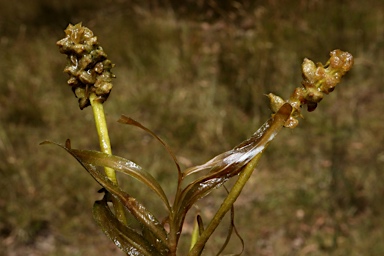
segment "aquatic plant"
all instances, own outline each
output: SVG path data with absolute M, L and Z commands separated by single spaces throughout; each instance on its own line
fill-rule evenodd
M 115 76 L 111 72 L 113 66 L 91 30 L 79 24 L 69 25 L 65 31 L 67 37 L 57 42 L 61 53 L 67 56 L 68 64 L 64 71 L 70 75 L 68 82 L 78 100 L 80 109 L 91 106 L 94 114 L 101 151 L 74 149 L 68 139 L 63 145 L 46 141 L 42 144 L 56 144 L 71 154 L 102 187 L 100 191 L 104 193 L 103 199 L 95 202 L 93 208 L 93 217 L 104 232 L 118 247 L 129 255 L 176 255 L 185 217 L 192 206 L 215 189 L 222 186 L 230 179 L 236 179 L 234 185 L 229 189 L 226 197 L 212 219 L 205 226 L 201 216 L 197 215 L 188 256 L 201 255 L 206 243 L 227 213 L 231 212 L 231 224 L 226 241 L 219 253 L 224 250 L 233 231 L 238 235 L 243 246 L 243 241 L 234 227 L 233 220 L 234 204 L 248 180 L 265 150 L 283 127 L 294 128 L 298 125 L 298 118 L 302 117 L 302 109 L 305 104 L 309 112 L 314 111 L 324 96 L 332 92 L 345 74 L 353 66 L 353 57 L 350 53 L 339 50 L 335 50 L 330 53 L 330 58 L 325 65 L 304 58 L 302 66 L 303 81 L 300 87 L 296 87 L 287 101 L 271 93 L 267 95 L 270 100 L 270 104 L 273 114 L 251 137 L 230 150 L 218 155 L 204 164 L 182 170 L 175 155 L 166 143 L 147 127 L 130 117 L 122 116 L 118 121 L 123 124 L 135 126 L 145 131 L 158 140 L 173 159 L 178 176 L 174 182 L 178 184 L 172 202 L 167 197 L 160 183 L 147 171 L 132 161 L 112 154 L 102 103 L 107 100 L 112 89 L 112 80 Z M 160 220 L 156 214 L 148 210 L 143 203 L 120 188 L 116 176 L 116 170 L 141 182 L 153 191 L 166 209 L 167 216 Z M 125 214 L 131 215 L 139 224 L 140 228 L 136 228 L 127 221 Z M 96 167 L 105 167 L 103 171 Z M 108 203 L 112 201 L 113 209 Z

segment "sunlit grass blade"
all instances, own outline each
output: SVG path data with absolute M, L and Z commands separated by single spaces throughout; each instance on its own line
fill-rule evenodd
M 133 229 L 129 227 L 123 225 L 116 217 L 112 212 L 109 207 L 105 198 L 103 200 L 95 202 L 93 208 L 93 215 L 95 220 L 110 240 L 112 240 L 116 245 L 118 247 L 129 255 L 138 255 L 151 256 L 162 255 L 161 252 L 155 250 L 153 246 L 145 240 L 143 236 Z

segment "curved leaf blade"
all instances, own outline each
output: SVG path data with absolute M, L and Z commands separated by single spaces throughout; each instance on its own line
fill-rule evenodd
M 143 229 L 147 229 L 147 231 L 152 233 L 154 237 L 155 237 L 165 245 L 168 249 L 168 241 L 167 234 L 164 228 L 154 215 L 149 211 L 139 202 L 128 194 L 122 190 L 112 182 L 103 174 L 99 171 L 93 166 L 88 164 L 83 164 L 83 165 L 96 181 L 100 183 L 111 195 L 121 202 L 137 221 L 141 224 Z
M 292 107 L 289 103 L 285 103 L 273 117 L 272 117 L 257 130 L 251 137 L 240 144 L 233 149 L 219 155 L 202 165 L 190 168 L 183 173 L 184 177 L 197 172 L 206 171 L 210 172 L 204 176 L 199 178 L 188 185 L 177 196 L 175 200 L 175 208 L 178 212 L 179 219 L 178 223 L 181 229 L 181 224 L 186 213 L 194 203 L 211 192 L 213 189 L 222 185 L 230 178 L 240 173 L 245 166 L 255 157 L 259 157 L 281 129 L 290 116 L 292 111 Z
M 147 132 L 161 143 L 171 157 L 176 166 L 178 173 L 179 177 L 181 177 L 181 171 L 180 166 L 175 155 L 169 146 L 159 137 L 152 131 L 148 128 L 143 125 L 139 122 L 131 118 L 124 115 L 121 115 L 120 119 L 118 121 L 119 123 L 131 125 L 135 126 Z
M 273 117 L 272 117 L 266 122 L 248 139 L 244 141 L 231 150 L 218 155 L 204 164 L 190 168 L 183 172 L 183 177 L 185 177 L 198 172 L 210 170 L 210 173 L 220 172 L 224 169 L 232 165 L 237 165 L 244 166 L 253 158 L 258 154 L 262 152 L 269 142 L 274 139 L 274 138 L 283 126 L 290 116 L 292 109 L 291 105 L 289 103 L 285 103 Z
M 104 175 L 91 165 L 83 165 L 90 173 L 109 193 L 123 204 L 132 215 L 142 226 L 142 228 L 149 232 L 160 241 L 168 248 L 168 241 L 167 234 L 164 228 L 154 215 L 149 211 L 139 202 L 121 189 L 113 183 Z
M 123 225 L 110 210 L 105 199 L 101 201 L 95 201 L 93 208 L 93 214 L 94 218 L 97 223 L 101 228 L 108 238 L 114 242 L 116 246 L 129 255 L 139 255 L 150 256 L 163 255 L 159 253 L 161 252 L 155 250 L 154 247 L 149 244 L 144 237 L 133 229 L 130 228 Z
M 72 149 L 69 149 L 59 144 L 51 142 L 43 142 L 43 144 L 49 143 L 57 145 L 64 149 L 78 160 L 79 162 L 98 183 L 102 186 L 115 198 L 121 202 L 137 221 L 141 224 L 143 228 L 147 228 L 148 232 L 152 232 L 154 237 L 158 238 L 168 249 L 168 242 L 167 233 L 164 228 L 154 215 L 149 211 L 140 203 L 134 198 L 122 190 L 108 178 L 105 174 L 100 171 L 93 165 L 80 160 L 78 156 L 74 153 Z
M 171 210 L 170 204 L 164 191 L 160 185 L 156 180 L 151 174 L 144 170 L 137 164 L 127 159 L 120 157 L 103 153 L 98 151 L 84 150 L 73 149 L 69 149 L 75 156 L 76 154 L 77 159 L 85 163 L 94 165 L 99 166 L 108 167 L 120 172 L 128 175 L 142 182 L 146 185 L 158 195 L 164 203 L 169 211 Z
M 46 141 L 39 144 L 53 144 L 59 146 L 75 157 L 81 164 L 89 164 L 97 166 L 108 167 L 125 174 L 130 176 L 143 183 L 156 193 L 164 203 L 169 212 L 171 210 L 171 206 L 165 193 L 161 186 L 151 174 L 144 170 L 137 164 L 127 159 L 113 155 L 110 155 L 99 151 L 87 150 L 72 149 L 70 145 L 70 141 L 67 139 L 65 146 L 54 142 Z

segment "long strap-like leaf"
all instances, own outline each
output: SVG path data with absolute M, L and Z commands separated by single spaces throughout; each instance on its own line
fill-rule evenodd
M 93 164 L 82 161 L 80 157 L 77 155 L 77 151 L 70 148 L 70 144 L 68 141 L 65 146 L 50 142 L 45 142 L 42 144 L 49 143 L 54 144 L 60 146 L 77 159 L 79 162 L 99 184 L 103 186 L 110 194 L 122 203 L 137 221 L 141 224 L 143 228 L 148 230 L 150 232 L 163 244 L 168 247 L 168 241 L 167 234 L 164 228 L 154 215 L 150 212 L 140 203 L 136 199 L 132 197 L 128 194 L 120 189 L 117 185 L 110 181 L 108 177 L 97 169 Z
M 257 140 L 248 140 L 241 144 L 239 145 L 250 145 L 246 148 L 256 153 L 250 160 L 248 157 L 249 151 L 242 152 L 242 154 L 238 154 L 238 152 L 234 152 L 236 157 L 227 156 L 223 159 L 228 159 L 228 157 L 237 164 L 239 160 L 243 160 L 244 164 L 241 168 L 240 176 L 215 215 L 197 242 L 188 255 L 193 256 L 201 255 L 201 253 L 205 244 L 211 235 L 220 223 L 225 214 L 230 210 L 252 173 L 265 149 L 281 129 L 290 116 L 292 111 L 292 107 L 289 103 L 285 103 L 272 118 L 255 133 Z M 182 201 L 190 199 L 188 197 L 184 197 Z M 184 206 L 182 202 L 180 206 Z M 212 166 L 213 170 L 216 167 Z M 254 145 L 253 145 L 252 141 L 254 141 Z M 252 143 L 250 144 L 247 141 Z
M 155 192 L 162 200 L 166 206 L 169 211 L 171 208 L 169 202 L 161 186 L 151 174 L 143 169 L 135 163 L 127 159 L 120 157 L 103 153 L 97 151 L 85 150 L 71 149 L 70 151 L 81 161 L 85 163 L 92 164 L 98 166 L 109 167 L 117 171 L 121 172 L 130 176 L 142 182 Z
M 136 231 L 130 228 L 123 225 L 110 210 L 105 199 L 95 202 L 93 208 L 93 215 L 95 220 L 105 233 L 116 245 L 118 247 L 129 255 L 133 255 L 154 256 L 161 255 L 161 252 L 155 250 L 155 248 L 148 243 L 143 236 Z

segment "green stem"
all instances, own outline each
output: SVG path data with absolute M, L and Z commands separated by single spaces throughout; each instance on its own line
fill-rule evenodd
M 234 203 L 240 194 L 243 188 L 253 172 L 262 154 L 261 153 L 256 156 L 249 162 L 241 173 L 238 179 L 219 209 L 194 246 L 188 255 L 190 256 L 201 255 L 202 249 L 203 251 L 204 246 L 211 235 L 215 230 L 220 223 L 224 216 L 231 208 Z
M 93 112 L 97 131 L 99 139 L 100 146 L 101 152 L 112 155 L 111 145 L 110 142 L 108 130 L 105 117 L 103 105 L 97 98 L 97 96 L 92 92 L 89 97 Z M 117 217 L 122 223 L 127 224 L 127 220 L 126 220 L 124 212 L 124 208 L 122 204 L 117 202 L 118 201 L 113 201 L 113 203 Z M 105 172 L 107 176 L 113 183 L 117 185 L 118 183 L 115 170 L 108 167 L 104 167 Z
M 191 256 L 196 256 L 201 255 L 203 249 L 205 245 L 209 238 L 215 230 L 222 220 L 225 215 L 232 207 L 254 170 L 259 160 L 265 149 L 269 144 L 275 137 L 281 129 L 290 116 L 292 112 L 292 108 L 290 104 L 285 103 L 277 112 L 272 118 L 268 120 L 264 129 L 259 133 L 261 133 L 258 141 L 255 146 L 259 148 L 259 152 L 255 155 L 249 163 L 245 165 L 243 170 L 241 171 L 238 179 L 227 196 L 211 221 L 203 232 L 198 240 L 188 255 Z
M 103 153 L 112 154 L 108 130 L 107 126 L 104 112 L 103 105 L 100 101 L 97 100 L 97 96 L 93 93 L 89 96 L 94 116 L 97 131 L 99 139 L 100 147 L 100 148 Z M 108 177 L 113 183 L 117 184 L 117 180 L 115 170 L 111 169 L 112 168 L 105 167 L 105 172 Z

